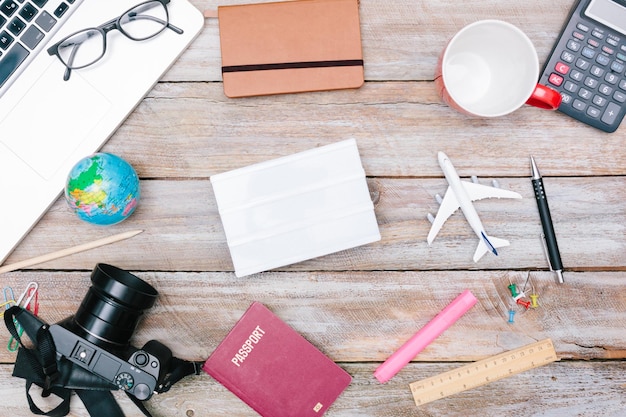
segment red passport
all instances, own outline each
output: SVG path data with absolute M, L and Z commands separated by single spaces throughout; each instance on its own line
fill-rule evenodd
M 245 402 L 263 417 L 298 417 L 321 416 L 345 389 L 351 383 L 351 376 L 275 315 L 261 303 L 255 301 L 203 365 L 203 370 L 214 378 Z

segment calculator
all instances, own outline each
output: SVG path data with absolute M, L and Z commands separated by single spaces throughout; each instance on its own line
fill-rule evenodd
M 562 100 L 558 110 L 580 121 L 606 132 L 614 132 L 620 124 L 626 112 L 626 0 L 578 0 L 574 5 L 554 47 L 543 69 L 539 82 L 560 92 Z

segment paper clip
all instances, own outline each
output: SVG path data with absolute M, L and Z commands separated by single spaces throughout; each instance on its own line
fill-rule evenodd
M 30 282 L 25 290 L 18 299 L 16 304 L 19 306 L 22 306 L 22 302 L 25 298 L 25 301 L 23 307 L 29 309 L 30 304 L 37 293 L 38 289 L 38 284 L 35 282 Z
M 4 311 L 9 309 L 12 305 L 16 304 L 15 298 L 14 296 L 13 289 L 10 287 L 4 287 L 3 291 L 4 295 L 4 302 L 0 305 L 0 309 L 1 307 L 5 307 L 5 310 L 1 311 L 0 313 L 0 317 L 1 319 L 4 315 Z
M 17 306 L 21 306 L 26 309 L 33 312 L 34 315 L 37 315 L 39 306 L 38 299 L 38 284 L 35 282 L 30 282 L 24 292 L 21 294 L 16 303 Z M 7 349 L 11 352 L 15 352 L 19 347 L 19 342 L 12 335 L 8 342 Z M 17 332 L 19 337 L 21 337 L 24 331 L 22 327 L 18 322 L 14 320 L 16 327 Z M 23 307 L 22 305 L 22 301 L 24 301 Z
M 4 301 L 7 302 L 11 302 L 15 303 L 15 298 L 13 290 L 11 287 L 4 287 L 4 291 L 3 289 L 4 295 Z M 10 307 L 8 306 L 5 308 L 7 309 Z

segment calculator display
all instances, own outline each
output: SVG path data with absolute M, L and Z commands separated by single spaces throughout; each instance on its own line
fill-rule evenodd
M 624 34 L 626 34 L 626 7 L 611 0 L 592 0 L 585 11 L 585 15 L 607 26 Z

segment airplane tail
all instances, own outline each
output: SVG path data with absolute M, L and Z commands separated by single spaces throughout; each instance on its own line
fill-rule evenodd
M 488 236 L 484 233 L 481 233 L 483 238 L 479 240 L 479 243 L 473 258 L 474 262 L 476 262 L 481 259 L 484 254 L 490 251 L 496 255 L 498 255 L 496 248 L 507 246 L 510 244 L 507 240 Z

